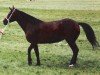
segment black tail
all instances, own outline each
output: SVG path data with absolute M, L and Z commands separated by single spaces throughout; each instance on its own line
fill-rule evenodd
M 96 39 L 94 32 L 90 25 L 86 23 L 78 22 L 78 24 L 82 27 L 85 32 L 86 36 L 88 40 L 91 44 L 94 50 L 95 47 L 99 47 L 100 46 Z

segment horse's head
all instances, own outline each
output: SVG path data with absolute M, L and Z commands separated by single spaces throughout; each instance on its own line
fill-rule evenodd
M 5 17 L 3 21 L 4 25 L 6 25 L 11 22 L 15 21 L 16 16 L 15 12 L 16 14 L 16 8 L 14 8 L 14 5 L 11 9 L 9 6 L 10 11 L 7 16 L 6 19 Z

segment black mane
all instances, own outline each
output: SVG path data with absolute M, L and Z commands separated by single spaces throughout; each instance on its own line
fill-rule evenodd
M 36 18 L 24 12 L 17 9 L 16 10 L 21 14 L 20 17 L 22 18 L 26 19 L 26 20 L 31 22 L 31 23 L 35 24 L 43 22 L 43 21 Z M 23 17 L 21 17 L 21 16 L 22 16 Z

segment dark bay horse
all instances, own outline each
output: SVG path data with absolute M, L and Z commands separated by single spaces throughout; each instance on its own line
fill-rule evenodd
M 31 44 L 30 45 L 28 49 L 28 64 L 30 65 L 32 64 L 31 51 L 34 47 L 34 49 L 37 59 L 37 65 L 40 65 L 40 61 L 39 54 L 38 44 L 53 43 L 58 42 L 64 40 L 68 43 L 71 48 L 73 52 L 73 55 L 71 60 L 69 66 L 74 66 L 76 63 L 78 52 L 79 50 L 75 42 L 76 42 L 77 39 L 80 33 L 80 25 L 83 28 L 86 34 L 88 40 L 91 44 L 93 47 L 93 48 L 97 46 L 99 46 L 99 44 L 96 39 L 93 29 L 87 24 L 85 23 L 77 22 L 71 19 L 68 19 L 68 18 L 56 21 L 49 22 L 45 22 L 36 18 L 25 13 L 13 7 L 14 8 L 10 8 L 9 7 L 10 11 L 7 16 L 3 21 L 4 25 L 6 25 L 11 22 L 16 21 L 18 22 L 16 23 L 18 23 L 25 33 L 27 41 Z

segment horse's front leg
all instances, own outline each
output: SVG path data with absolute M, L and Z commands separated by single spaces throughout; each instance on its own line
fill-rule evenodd
M 28 49 L 28 65 L 32 65 L 32 60 L 31 55 L 31 51 L 33 47 L 32 44 L 31 44 Z
M 37 64 L 35 65 L 40 65 L 40 62 L 39 51 L 37 43 L 36 45 L 34 45 L 33 49 L 34 47 L 34 49 L 37 60 Z

